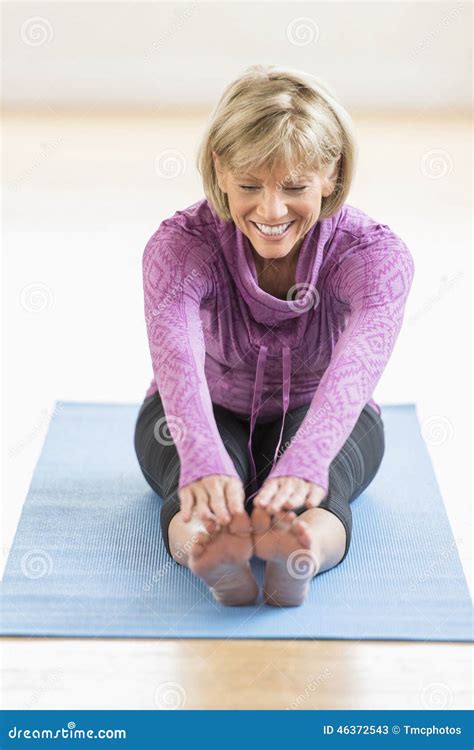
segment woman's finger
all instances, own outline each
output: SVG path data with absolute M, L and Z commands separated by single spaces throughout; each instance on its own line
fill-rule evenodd
M 312 483 L 311 487 L 306 500 L 306 505 L 309 507 L 318 507 L 326 495 L 325 490 L 316 484 Z
M 194 493 L 195 491 L 196 503 L 196 513 L 199 519 L 203 521 L 210 520 L 217 520 L 214 514 L 209 506 L 210 500 L 209 496 L 206 490 L 203 486 L 196 482 Z
M 189 488 L 185 487 L 179 492 L 180 504 L 184 522 L 188 522 L 191 520 L 193 508 L 195 501 L 193 491 Z
M 209 503 L 210 507 L 214 513 L 217 520 L 220 524 L 225 525 L 229 523 L 231 519 L 231 516 L 227 508 L 226 499 L 224 492 L 224 488 L 220 482 L 211 482 L 207 484 L 207 490 L 209 494 Z
M 283 503 L 282 507 L 290 509 L 293 508 L 297 508 L 305 505 L 306 498 L 308 493 L 309 487 L 307 483 L 295 483 L 294 488 L 291 492 L 290 497 Z
M 268 483 L 264 483 L 258 494 L 254 499 L 254 505 L 265 507 L 273 498 L 277 494 L 278 490 L 279 483 L 277 479 L 268 481 Z
M 276 495 L 272 499 L 269 505 L 269 510 L 275 511 L 280 510 L 283 504 L 287 501 L 291 500 L 296 487 L 296 483 L 291 479 L 286 479 L 280 483 L 278 491 Z
M 242 484 L 237 481 L 228 481 L 225 485 L 225 495 L 229 512 L 233 515 L 244 511 L 245 493 Z

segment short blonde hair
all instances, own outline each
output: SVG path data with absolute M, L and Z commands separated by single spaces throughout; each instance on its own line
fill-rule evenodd
M 210 118 L 210 122 L 199 146 L 197 156 L 197 168 L 202 177 L 205 195 L 219 216 L 229 222 L 231 217 L 226 193 L 219 188 L 213 154 L 217 155 L 222 167 L 234 173 L 256 171 L 262 168 L 272 171 L 276 167 L 288 168 L 287 180 L 292 180 L 298 172 L 308 170 L 326 174 L 334 171 L 334 189 L 330 196 L 322 198 L 320 218 L 328 218 L 343 204 L 349 192 L 354 174 L 357 151 L 354 126 L 350 116 L 323 81 L 305 72 L 269 64 L 258 64 L 248 68 L 225 89 Z

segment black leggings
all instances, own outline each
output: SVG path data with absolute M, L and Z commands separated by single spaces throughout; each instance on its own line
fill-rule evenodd
M 353 430 L 330 466 L 328 493 L 319 506 L 335 514 L 343 524 L 346 532 L 346 545 L 343 560 L 349 550 L 352 528 L 352 515 L 350 505 L 369 485 L 377 473 L 385 451 L 384 428 L 382 418 L 369 404 L 365 405 Z M 137 417 L 134 438 L 135 450 L 142 473 L 150 486 L 162 499 L 160 521 L 163 538 L 167 551 L 171 555 L 168 536 L 168 529 L 171 519 L 180 509 L 178 490 L 180 462 L 176 448 L 168 429 L 164 430 L 166 417 L 160 396 L 158 391 L 144 400 Z M 250 421 L 215 403 L 213 409 L 217 427 L 228 452 L 243 483 L 247 498 L 245 508 L 250 515 L 253 505 L 253 498 L 247 499 L 251 492 L 251 476 L 247 448 Z M 259 488 L 269 474 L 281 427 L 281 416 L 272 422 L 256 424 L 252 441 Z M 310 405 L 306 405 L 287 412 L 280 450 L 281 455 L 300 426 Z M 158 442 L 153 428 L 160 419 L 160 435 L 169 435 L 169 440 Z M 307 509 L 303 506 L 295 509 L 297 516 Z

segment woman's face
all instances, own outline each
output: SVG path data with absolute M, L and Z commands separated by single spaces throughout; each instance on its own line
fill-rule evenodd
M 307 232 L 317 221 L 320 215 L 322 198 L 330 195 L 334 188 L 329 178 L 312 171 L 298 172 L 297 176 L 290 176 L 286 170 L 277 170 L 273 175 L 266 171 L 261 171 L 257 174 L 235 174 L 220 168 L 218 157 L 215 156 L 218 182 L 220 189 L 227 194 L 230 211 L 233 221 L 248 238 L 258 255 L 267 260 L 283 258 L 293 250 L 297 250 Z

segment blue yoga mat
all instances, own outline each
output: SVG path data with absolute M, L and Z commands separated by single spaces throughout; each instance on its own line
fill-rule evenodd
M 142 475 L 133 449 L 133 432 L 139 405 L 58 402 L 32 479 L 2 582 L 1 635 L 192 638 L 371 639 L 472 641 L 471 601 L 457 550 L 413 404 L 382 406 L 386 437 L 386 453 L 375 480 L 353 503 L 353 536 L 349 553 L 341 564 L 313 579 L 307 600 L 300 608 L 275 608 L 259 602 L 249 607 L 227 607 L 216 602 L 203 582 L 168 556 L 160 536 L 159 519 L 161 498 L 150 489 Z M 265 563 L 253 557 L 252 563 L 258 580 L 262 582 Z

